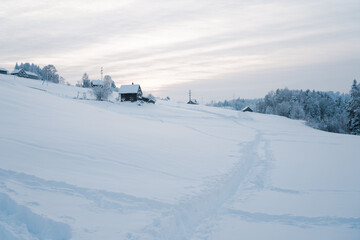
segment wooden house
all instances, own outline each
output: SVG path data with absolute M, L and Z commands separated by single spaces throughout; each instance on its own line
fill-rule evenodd
M 40 79 L 39 75 L 36 74 L 32 72 L 26 71 L 23 69 L 15 69 L 12 73 L 11 71 L 11 75 L 14 75 L 20 77 L 34 79 Z
M 244 108 L 243 107 L 242 112 L 253 112 L 253 110 L 248 106 Z
M 121 101 L 131 101 L 133 102 L 142 99 L 142 91 L 140 85 L 131 83 L 133 84 L 131 85 L 122 85 L 119 90 L 120 97 Z
M 11 75 L 14 75 L 20 77 L 26 78 L 28 77 L 25 71 L 26 70 L 20 69 L 15 69 L 12 73 L 11 71 Z
M 189 104 L 198 105 L 198 103 L 196 99 L 192 99 L 191 94 L 191 90 L 189 90 L 189 101 L 186 103 Z
M 5 68 L 1 68 L 0 66 L 0 74 L 8 74 L 8 72 Z
M 198 103 L 196 99 L 192 99 L 188 101 L 187 104 L 199 105 L 198 104 Z

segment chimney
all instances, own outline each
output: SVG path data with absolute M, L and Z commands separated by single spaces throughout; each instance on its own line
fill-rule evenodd
M 133 85 L 134 85 L 133 81 L 132 84 Z

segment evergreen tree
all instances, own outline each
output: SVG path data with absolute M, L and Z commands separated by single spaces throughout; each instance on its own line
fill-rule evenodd
M 89 80 L 89 75 L 85 72 L 83 75 L 82 80 Z
M 54 65 L 48 65 L 41 69 L 40 66 L 33 63 L 22 63 L 21 61 L 20 66 L 17 62 L 14 69 L 23 69 L 26 71 L 28 71 L 36 74 L 39 75 L 40 79 L 43 79 L 54 82 L 54 83 L 58 83 L 61 81 L 63 81 L 63 78 L 61 79 Z
M 348 104 L 349 121 L 348 126 L 351 134 L 360 135 L 360 84 L 357 84 L 357 81 L 354 79 L 350 93 L 350 100 Z
M 271 91 L 262 99 L 256 99 L 252 100 L 244 99 L 240 99 L 215 103 L 212 103 L 213 106 L 222 107 L 230 107 L 237 110 L 241 110 L 243 106 L 249 105 L 255 112 L 270 114 L 274 114 L 291 118 L 296 119 L 306 120 L 307 124 L 312 127 L 326 131 L 341 133 L 348 133 L 349 131 L 348 127 L 349 117 L 347 110 L 349 95 L 331 92 L 324 92 L 305 90 L 307 91 L 298 90 L 278 89 L 275 91 Z
M 90 88 L 91 86 L 90 79 L 89 81 L 89 76 L 86 72 L 83 74 L 82 81 L 82 87 L 86 88 Z

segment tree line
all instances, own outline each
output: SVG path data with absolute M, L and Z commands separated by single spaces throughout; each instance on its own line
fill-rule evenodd
M 86 88 L 90 88 L 91 86 L 91 81 L 89 75 L 85 72 L 82 77 L 81 81 L 78 81 L 76 85 L 77 86 Z M 112 88 L 116 88 L 116 84 L 115 83 L 110 75 L 105 75 L 103 79 L 103 83 L 104 85 L 108 85 Z
M 257 103 L 258 103 L 263 99 L 245 99 L 237 98 L 239 99 L 227 100 L 222 101 L 224 102 L 218 101 L 220 102 L 211 101 L 210 104 L 206 104 L 209 106 L 213 106 L 217 107 L 233 109 L 239 111 L 240 111 L 246 107 L 248 106 L 253 110 L 257 109 L 256 108 Z
M 322 130 L 330 132 L 360 135 L 360 86 L 355 79 L 348 94 L 343 94 L 331 92 L 312 91 L 308 90 L 304 91 L 300 90 L 279 89 L 269 92 L 263 99 L 238 99 L 221 102 L 212 102 L 210 105 L 218 107 L 226 107 L 241 111 L 246 106 L 250 106 L 253 111 L 261 113 L 278 115 L 294 119 L 305 120 L 309 126 Z
M 30 63 L 32 64 L 25 62 L 27 63 L 21 63 L 20 66 L 17 62 L 14 68 L 15 70 L 20 69 L 34 73 L 38 75 L 40 79 L 49 81 L 55 83 L 64 83 L 65 79 L 61 76 L 59 75 L 57 70 L 55 66 L 50 64 L 45 66 L 42 69 L 40 66 L 33 63 Z

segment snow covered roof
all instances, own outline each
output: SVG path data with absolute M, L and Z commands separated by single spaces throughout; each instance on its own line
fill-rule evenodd
M 31 75 L 34 76 L 39 77 L 38 74 L 32 72 L 26 71 L 25 71 L 27 75 Z
M 248 106 L 247 106 L 241 110 L 244 112 L 253 112 L 253 110 Z
M 136 84 L 134 85 L 122 85 L 119 90 L 119 93 L 123 94 L 130 93 L 138 93 L 140 86 L 141 85 Z
M 0 71 L 7 71 L 7 69 L 3 68 L 0 67 Z
M 20 71 L 24 71 L 27 75 L 37 77 L 39 77 L 39 75 L 35 73 L 29 71 L 25 71 L 22 69 L 16 69 L 10 74 L 16 74 L 20 72 Z
M 95 86 L 103 85 L 103 81 L 101 80 L 93 80 L 91 81 L 92 85 L 97 85 Z
M 19 73 L 22 69 L 17 69 L 13 70 L 14 71 L 10 74 L 15 74 Z

